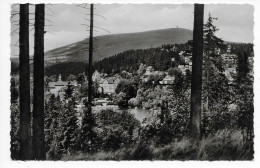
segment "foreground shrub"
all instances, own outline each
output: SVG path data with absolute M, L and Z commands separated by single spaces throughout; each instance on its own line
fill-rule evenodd
M 140 127 L 140 123 L 134 116 L 134 115 L 126 111 L 120 112 L 114 112 L 113 110 L 109 109 L 107 110 L 103 110 L 97 114 L 96 119 L 97 119 L 98 129 L 100 130 L 98 135 L 102 140 L 102 148 L 106 151 L 110 151 L 110 150 L 114 151 L 120 148 L 126 144 L 131 144 L 137 136 L 135 133 L 139 128 Z
M 96 153 L 92 155 L 85 153 L 76 153 L 70 156 L 64 157 L 63 160 L 252 160 L 254 157 L 244 150 L 244 145 L 241 131 L 237 130 L 222 130 L 213 135 L 210 135 L 206 138 L 197 143 L 190 139 L 185 137 L 179 141 L 175 141 L 163 146 L 157 147 L 152 142 L 148 144 L 141 141 L 136 142 L 130 146 L 124 146 L 114 151 L 101 151 Z
M 242 131 L 223 130 L 219 131 L 214 135 L 211 135 L 201 141 L 198 154 L 198 158 L 201 160 L 252 160 L 254 156 L 247 154 L 244 150 L 243 136 L 241 132 Z
M 162 147 L 155 149 L 154 154 L 155 161 L 156 160 L 196 160 L 197 158 L 197 152 L 198 148 L 197 144 L 192 141 L 191 140 L 184 137 L 182 140 L 175 142 L 169 144 L 163 147 Z
M 151 116 L 147 121 L 141 130 L 141 139 L 146 142 L 152 141 L 155 142 L 155 145 L 166 145 L 170 143 L 175 139 L 181 140 L 185 135 L 187 135 L 189 130 L 188 127 L 189 124 L 187 115 L 180 113 L 175 112 L 169 113 L 171 112 L 167 109 L 161 108 L 162 110 L 158 111 L 158 112 L 155 116 Z

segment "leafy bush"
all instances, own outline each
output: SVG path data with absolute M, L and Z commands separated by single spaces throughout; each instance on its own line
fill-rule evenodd
M 163 120 L 161 116 L 160 119 L 155 119 L 144 127 L 143 128 L 141 134 L 142 139 L 144 139 L 144 141 L 154 141 L 156 145 L 163 145 L 167 144 L 171 142 L 175 139 L 179 139 L 188 134 L 188 123 L 184 121 L 185 119 L 182 118 L 183 116 L 177 113 L 176 116 L 166 117 Z
M 125 146 L 115 151 L 101 151 L 91 155 L 87 153 L 76 153 L 72 155 L 62 158 L 65 160 L 252 160 L 253 156 L 248 153 L 244 151 L 244 145 L 241 131 L 237 130 L 222 130 L 213 135 L 209 136 L 201 141 L 197 142 L 185 137 L 178 141 L 177 140 L 163 146 L 157 147 L 152 143 L 145 143 L 141 140 L 130 146 Z
M 126 111 L 120 112 L 114 112 L 113 110 L 107 109 L 109 110 L 102 110 L 98 113 L 96 117 L 97 118 L 98 128 L 102 131 L 100 131 L 98 136 L 102 139 L 102 147 L 105 151 L 116 150 L 125 145 L 133 142 L 135 137 L 134 138 L 134 133 L 140 126 L 140 122 L 136 119 L 135 119 L 134 115 Z
M 198 154 L 198 158 L 201 160 L 251 160 L 253 159 L 253 155 L 248 153 L 244 151 L 244 147 L 243 136 L 241 131 L 239 131 L 225 130 L 218 131 L 216 134 L 208 136 L 207 138 L 203 139 L 200 143 Z
M 238 117 L 236 113 L 227 111 L 229 112 L 224 111 L 226 112 L 211 112 L 210 114 L 206 113 L 202 116 L 202 136 L 208 136 L 209 134 L 213 134 L 221 130 L 226 129 L 233 129 L 237 128 L 237 119 Z
M 154 158 L 158 159 L 159 160 L 195 160 L 197 157 L 197 152 L 198 148 L 196 144 L 191 140 L 185 137 L 183 137 L 180 141 L 176 141 L 169 144 L 165 146 L 155 149 L 154 154 Z

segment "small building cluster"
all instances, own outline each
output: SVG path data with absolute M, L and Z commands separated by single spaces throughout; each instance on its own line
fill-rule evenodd
M 167 76 L 167 72 L 161 71 L 154 71 L 154 68 L 152 66 L 148 66 L 146 69 L 146 71 L 144 75 L 142 77 L 142 81 L 143 83 L 147 82 L 150 76 L 153 75 L 165 76 L 166 74 L 166 77 L 165 77 L 160 81 L 159 82 L 160 85 L 169 85 L 173 84 L 173 83 L 175 79 L 174 75 L 173 77 L 168 75 Z
M 160 75 L 164 76 L 165 74 L 165 72 L 163 71 L 154 71 L 154 68 L 152 66 L 148 66 L 146 69 L 146 71 L 142 77 L 142 82 L 144 83 L 148 81 L 150 76 L 155 75 Z
M 92 80 L 95 82 L 97 82 L 99 86 L 98 90 L 100 93 L 109 94 L 109 95 L 115 93 L 115 90 L 121 79 L 119 78 L 121 77 L 111 76 L 109 77 L 105 75 L 100 73 L 96 70 L 93 74 L 92 76 Z
M 58 80 L 59 81 L 53 82 L 49 82 L 48 87 L 49 85 L 49 92 L 55 95 L 55 97 L 59 96 L 62 101 L 64 98 L 65 90 L 69 84 L 70 85 L 77 86 L 77 81 L 68 82 L 64 81 L 62 81 L 61 76 L 60 74 Z

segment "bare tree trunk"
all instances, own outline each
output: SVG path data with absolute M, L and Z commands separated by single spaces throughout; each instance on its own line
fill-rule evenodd
M 35 11 L 35 39 L 34 44 L 35 42 L 34 53 L 34 79 L 33 100 L 33 143 L 34 159 L 39 160 L 45 160 L 44 132 L 44 27 L 45 17 L 44 19 L 45 12 L 45 8 L 44 4 L 36 4 Z
M 202 4 L 195 4 L 194 11 L 194 20 L 193 41 L 193 48 L 192 67 L 192 71 L 191 92 L 191 102 L 190 123 L 190 135 L 195 139 L 199 140 L 201 137 L 201 107 L 202 85 L 202 69 L 203 47 L 203 25 L 204 9 L 204 5 Z
M 19 72 L 20 80 L 19 78 L 20 84 L 19 88 L 20 94 L 20 100 L 19 98 L 20 104 L 20 159 L 23 160 L 27 160 L 31 159 L 31 122 L 30 101 L 30 77 L 29 56 L 29 4 L 20 4 L 20 20 L 19 41 L 20 50 L 19 57 Z
M 88 113 L 91 114 L 92 108 L 91 110 L 92 97 L 93 89 L 92 82 L 93 84 L 92 79 L 92 66 L 93 50 L 93 14 L 94 12 L 93 8 L 93 4 L 91 4 L 90 13 L 90 29 L 89 46 L 89 61 L 88 78 L 88 82 L 89 86 L 88 93 Z

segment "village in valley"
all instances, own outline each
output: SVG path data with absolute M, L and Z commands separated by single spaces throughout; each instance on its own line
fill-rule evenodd
M 50 22 L 40 15 L 53 16 L 55 28 L 55 14 L 51 12 L 44 14 L 45 4 L 35 4 L 35 12 L 39 12 L 35 21 L 34 49 L 29 44 L 29 32 L 19 34 L 19 39 L 25 39 L 26 44 L 19 45 L 19 57 L 11 57 L 11 143 L 11 159 L 16 160 L 155 160 L 254 160 L 254 129 L 253 125 L 254 109 L 254 94 L 253 90 L 254 74 L 254 44 L 249 40 L 231 41 L 218 37 L 218 23 L 223 34 L 225 28 L 209 13 L 204 18 L 204 4 L 174 5 L 158 5 L 82 4 L 74 6 L 67 4 L 58 4 L 51 7 L 65 15 L 69 11 L 79 17 L 83 17 L 77 8 L 81 8 L 83 13 L 90 10 L 89 18 L 83 20 L 91 25 L 81 24 L 91 34 L 86 38 L 74 39 L 74 43 L 54 47 L 48 51 L 44 50 L 45 30 L 47 26 L 36 20 Z M 154 9 L 175 11 L 177 6 L 189 10 L 188 14 L 192 17 L 190 25 L 193 29 L 182 28 L 177 25 L 162 29 L 157 27 L 153 30 L 146 30 L 111 34 L 108 30 L 94 25 L 96 20 L 99 24 L 104 23 L 92 18 L 98 16 L 105 21 L 105 17 L 93 14 L 95 10 L 99 11 L 106 10 L 114 11 L 123 8 L 133 11 L 137 8 L 142 11 L 146 9 L 152 13 Z M 24 14 L 29 15 L 29 4 L 14 4 L 11 9 L 24 10 Z M 16 29 L 13 24 L 21 13 L 15 13 L 11 19 L 12 29 L 23 31 L 27 28 Z M 207 9 L 216 8 L 221 17 L 223 5 L 209 5 Z M 233 5 L 246 12 L 253 7 L 249 5 Z M 110 34 L 92 36 L 96 29 L 105 31 Z M 74 23 L 68 25 L 66 18 L 64 22 L 74 31 Z M 29 55 L 31 48 L 34 52 L 34 56 Z M 25 19 L 21 18 L 25 27 L 27 23 Z M 113 15 L 109 15 L 111 20 L 116 19 Z M 56 45 L 51 37 L 49 42 Z M 63 15 L 56 21 L 58 25 Z M 57 25 L 58 29 L 66 27 Z M 227 7 L 226 13 L 232 8 Z M 12 54 L 18 51 L 13 49 Z
M 98 72 L 98 70 L 95 70 L 92 76 L 92 80 L 94 84 L 96 98 L 95 96 L 92 102 L 94 112 L 97 112 L 103 109 L 118 109 L 118 101 L 116 98 L 116 89 L 121 80 L 128 80 L 137 76 L 140 80 L 139 79 L 140 84 L 152 83 L 156 86 L 157 85 L 163 89 L 168 90 L 174 83 L 176 77 L 173 72 L 174 68 L 172 67 L 165 71 L 156 71 L 153 66 L 147 66 L 141 63 L 139 69 L 144 68 L 138 76 L 138 72 L 134 73 L 131 73 L 124 70 L 121 73 L 112 75 L 110 74 Z M 77 111 L 80 121 L 82 121 L 83 111 L 84 113 L 85 104 L 89 98 L 86 96 L 78 96 L 81 91 L 81 87 L 88 84 L 87 77 L 83 75 L 84 80 L 80 82 L 78 81 L 76 76 L 72 75 L 68 76 L 66 80 L 62 80 L 62 76 L 59 74 L 58 78 L 54 76 L 45 78 L 46 83 L 45 94 L 51 96 L 49 95 L 53 95 L 62 102 L 69 101 L 65 97 L 66 91 L 71 88 L 71 96 L 75 102 L 75 110 Z M 225 69 L 223 73 L 227 78 L 230 85 L 232 85 L 236 72 L 236 68 L 237 55 L 231 52 L 231 45 L 227 43 L 225 51 L 220 49 L 221 48 L 216 48 L 214 52 L 216 55 L 220 55 L 223 61 L 224 61 Z M 183 50 L 179 51 L 175 45 L 169 49 L 161 49 L 162 51 L 165 50 L 168 52 L 176 52 L 180 55 L 181 63 L 174 69 L 180 72 L 184 76 L 190 75 L 192 70 L 192 48 L 191 41 L 188 41 L 185 45 L 187 46 L 187 50 Z M 127 109 L 137 108 L 141 108 L 145 109 L 147 106 L 136 106 L 133 104 L 131 104 L 131 99 L 127 99 L 126 101 L 130 101 L 127 106 L 120 106 Z M 154 116 L 154 112 L 159 113 L 158 108 L 154 106 L 153 107 L 149 106 L 147 110 L 152 111 Z M 155 81 L 153 79 L 154 76 L 159 76 L 160 79 L 155 85 Z M 252 67 L 253 59 L 252 52 L 249 61 Z M 171 67 L 175 62 L 174 56 L 171 60 Z M 49 81 L 49 78 L 57 78 L 57 81 Z M 234 106 L 230 106 L 230 108 L 234 108 Z M 136 97 L 132 97 L 131 96 L 132 100 Z M 142 121 L 143 117 L 139 120 Z M 251 68 L 251 74 L 253 73 Z
M 106 95 L 110 95 L 114 94 L 117 87 L 121 80 L 126 79 L 119 74 L 115 74 L 114 76 L 110 76 L 106 73 L 101 73 L 95 70 L 92 76 L 93 82 L 97 85 L 98 89 L 97 88 L 98 93 L 101 93 Z M 63 80 L 60 74 L 56 81 L 48 82 L 48 86 L 46 92 L 50 92 L 50 93 L 55 95 L 55 97 L 59 96 L 60 100 L 64 102 L 64 96 L 66 88 L 68 88 L 68 85 L 73 86 L 75 90 L 73 94 L 78 91 L 78 85 L 80 85 L 76 79 L 72 81 L 70 80 Z M 235 54 L 231 54 L 231 45 L 227 45 L 226 51 L 221 51 L 217 47 L 215 53 L 222 56 L 221 57 L 224 61 L 226 65 L 224 73 L 231 83 L 233 79 L 231 74 L 236 73 L 236 61 L 237 57 Z M 170 70 L 166 71 L 155 71 L 153 66 L 145 66 L 146 68 L 144 72 L 141 77 L 142 84 L 148 81 L 150 76 L 156 75 L 163 76 L 162 80 L 159 81 L 159 85 L 163 86 L 172 85 L 176 77 L 172 74 L 168 74 Z M 183 75 L 186 75 L 186 72 L 190 73 L 192 69 L 192 56 L 190 51 L 180 51 L 179 53 L 180 57 L 184 62 L 176 67 L 180 70 Z M 124 71 L 120 72 L 123 74 L 127 74 L 128 78 L 132 78 L 134 74 Z M 251 66 L 252 64 L 253 56 L 249 57 Z M 177 50 L 175 46 L 170 50 L 176 52 Z M 86 76 L 84 83 L 88 83 Z M 174 62 L 174 58 L 172 58 L 171 62 Z M 44 79 L 47 81 L 48 76 Z M 141 62 L 141 67 L 144 66 Z M 88 99 L 85 96 L 84 99 Z M 98 99 L 99 97 L 94 98 Z

